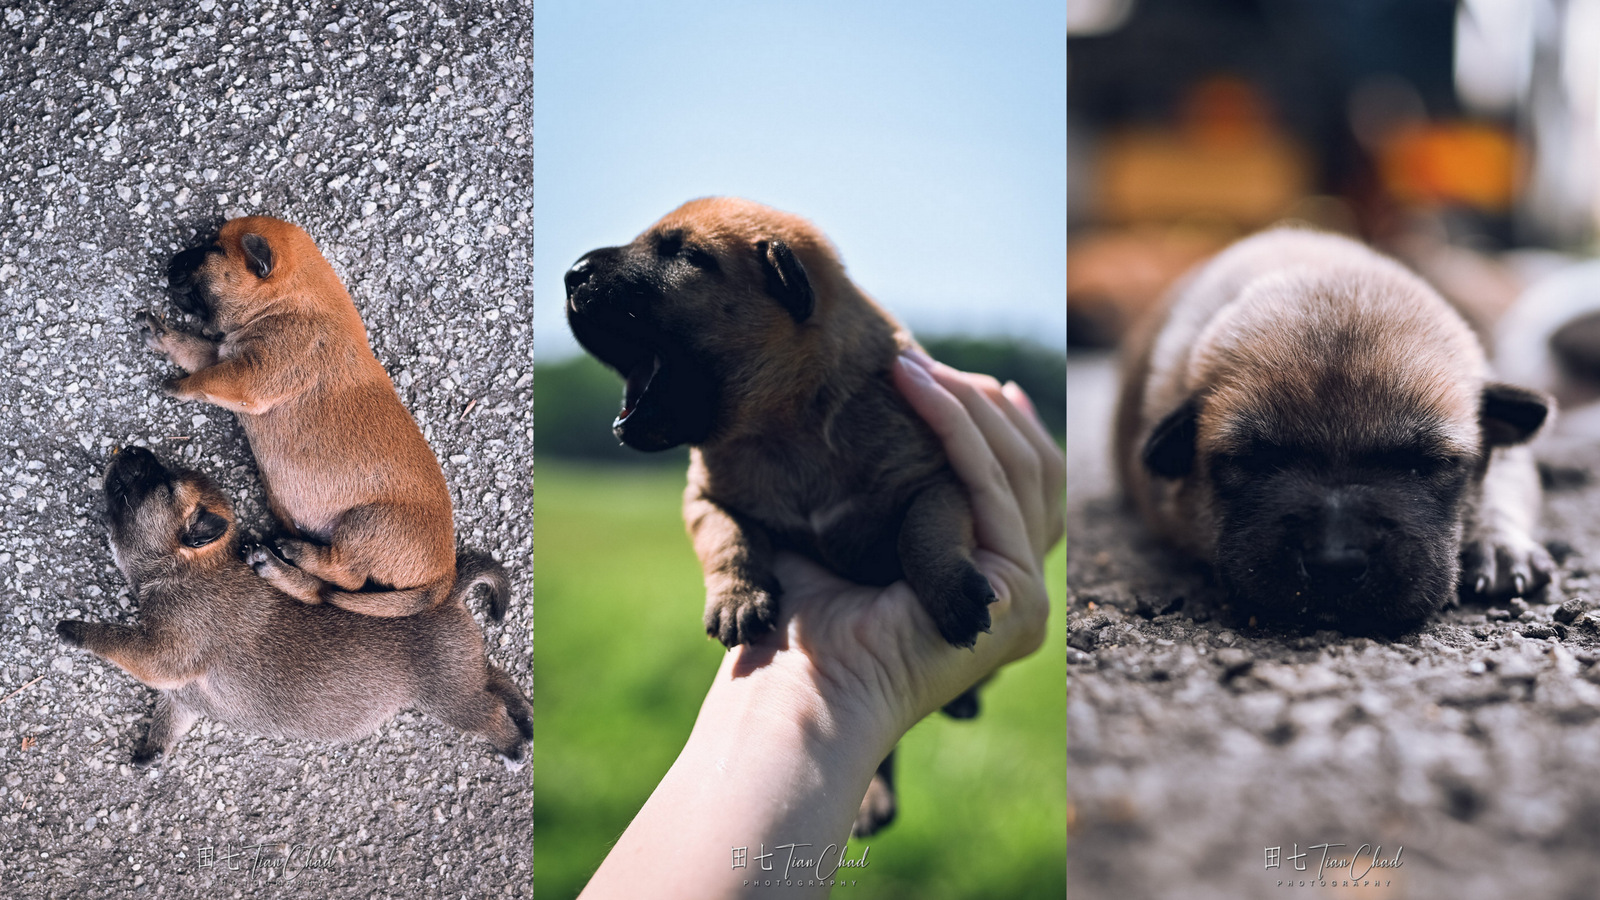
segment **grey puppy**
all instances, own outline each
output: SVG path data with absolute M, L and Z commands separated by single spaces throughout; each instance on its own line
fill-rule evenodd
M 132 587 L 141 614 L 137 626 L 64 620 L 55 628 L 63 640 L 109 660 L 159 692 L 149 733 L 132 757 L 135 764 L 147 765 L 166 753 L 202 714 L 252 733 L 301 739 L 347 741 L 369 735 L 403 708 L 413 706 L 447 724 L 485 737 L 513 768 L 519 767 L 532 732 L 531 707 L 509 676 L 486 660 L 482 633 L 463 600 L 479 584 L 504 595 L 505 573 L 488 555 L 463 552 L 450 600 L 418 615 L 394 618 L 365 617 L 328 604 L 304 605 L 257 576 L 240 557 L 233 506 L 212 479 L 198 472 L 166 468 L 149 451 L 135 447 L 116 453 L 107 469 L 104 486 L 112 556 Z

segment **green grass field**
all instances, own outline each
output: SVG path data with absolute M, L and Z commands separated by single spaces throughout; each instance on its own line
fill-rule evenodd
M 703 593 L 699 569 L 679 516 L 683 470 L 586 467 L 543 459 L 535 470 L 536 537 L 535 630 L 535 870 L 537 895 L 546 898 L 574 897 L 675 758 L 687 735 L 723 651 L 700 628 Z M 1065 892 L 1065 727 L 1064 554 L 1058 547 L 1048 565 L 1052 598 L 1051 637 L 1041 652 L 1003 671 L 984 691 L 982 716 L 962 723 L 936 715 L 917 726 L 902 742 L 899 763 L 900 817 L 888 830 L 870 839 L 870 864 L 855 887 L 835 889 L 836 898 L 1061 898 Z

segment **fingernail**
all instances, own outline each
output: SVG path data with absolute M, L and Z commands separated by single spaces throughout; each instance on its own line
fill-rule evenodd
M 908 353 L 896 359 L 896 365 L 908 376 L 924 383 L 933 383 L 932 375 L 924 366 L 913 360 Z
M 921 366 L 925 368 L 930 367 L 936 364 L 934 360 L 919 348 L 913 347 L 905 350 L 902 355 L 915 361 Z

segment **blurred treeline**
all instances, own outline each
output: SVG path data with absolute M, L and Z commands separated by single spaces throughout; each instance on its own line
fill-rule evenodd
M 651 455 L 619 446 L 610 429 L 621 402 L 622 378 L 585 354 L 565 360 L 535 365 L 536 444 L 539 455 L 627 465 L 666 463 L 683 465 L 688 455 L 685 447 Z M 1065 356 L 1029 342 L 1000 338 L 945 337 L 921 340 L 924 347 L 934 358 L 960 369 L 987 373 L 1003 381 L 1014 380 L 1029 394 L 1048 429 L 1061 440 L 1065 427 Z

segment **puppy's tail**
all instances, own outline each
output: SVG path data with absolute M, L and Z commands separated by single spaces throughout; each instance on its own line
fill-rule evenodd
M 450 594 L 450 601 L 465 603 L 474 590 L 481 585 L 487 589 L 488 615 L 495 622 L 502 621 L 508 608 L 510 596 L 510 583 L 505 569 L 486 552 L 464 549 L 458 552 L 456 561 L 457 576 Z

